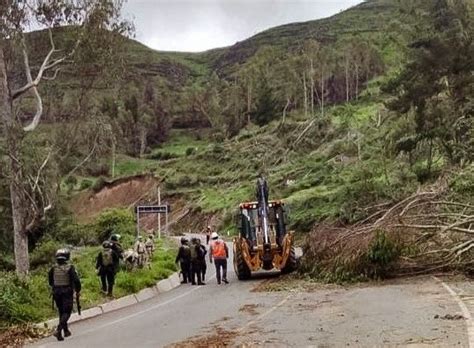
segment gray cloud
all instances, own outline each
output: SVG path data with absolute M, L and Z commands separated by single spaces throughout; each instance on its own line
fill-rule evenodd
M 323 18 L 337 13 L 361 2 L 361 0 L 129 0 L 124 9 L 125 16 L 134 20 L 136 28 L 136 39 L 155 49 L 171 51 L 201 51 L 213 48 L 231 45 L 266 29 L 283 24 Z

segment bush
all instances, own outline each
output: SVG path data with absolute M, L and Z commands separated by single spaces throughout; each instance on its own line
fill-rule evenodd
M 163 160 L 163 161 L 171 159 L 176 157 L 176 155 L 169 152 L 161 151 L 157 152 L 156 152 L 148 156 L 149 159 L 158 160 Z
M 39 243 L 36 247 L 31 254 L 30 261 L 31 268 L 35 268 L 42 265 L 47 265 L 53 263 L 55 258 L 55 252 L 63 246 L 63 244 L 57 241 L 49 239 L 51 240 L 46 240 Z
M 190 156 L 196 153 L 196 149 L 192 147 L 188 147 L 185 152 L 186 157 L 187 156 Z
M 57 240 L 68 244 L 75 245 L 94 245 L 98 243 L 97 235 L 96 231 L 95 226 L 91 225 L 83 225 L 75 223 L 72 219 L 68 218 L 59 221 L 59 222 L 51 233 L 51 236 Z
M 96 193 L 100 191 L 106 186 L 107 182 L 105 178 L 103 177 L 101 177 L 96 180 L 97 181 L 93 184 L 92 189 L 95 193 Z
M 124 209 L 111 209 L 105 211 L 98 216 L 96 223 L 96 233 L 97 237 L 100 241 L 105 240 L 109 238 L 111 234 L 119 234 L 122 236 L 134 236 L 135 232 L 135 220 L 134 216 L 130 210 Z
M 4 253 L 1 253 L 0 256 L 0 270 L 11 271 L 12 271 L 15 269 L 15 265 L 13 257 L 13 255 Z
M 83 179 L 81 182 L 80 186 L 80 190 L 82 190 L 89 189 L 93 184 L 93 182 L 91 180 L 87 179 Z
M 35 305 L 34 300 L 30 293 L 30 289 L 28 283 L 19 279 L 14 273 L 0 273 L 0 321 L 16 324 L 20 323 L 33 322 L 39 320 L 39 315 Z

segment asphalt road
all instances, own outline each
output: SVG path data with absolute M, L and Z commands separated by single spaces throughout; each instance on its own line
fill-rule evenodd
M 382 284 L 365 284 L 346 288 L 333 286 L 299 286 L 280 284 L 275 272 L 260 274 L 250 281 L 240 283 L 235 276 L 230 259 L 228 263 L 230 285 L 217 285 L 212 265 L 208 265 L 209 276 L 205 286 L 182 285 L 174 290 L 142 303 L 72 325 L 73 336 L 60 343 L 51 337 L 35 343 L 34 347 L 161 347 L 174 344 L 178 346 L 210 346 L 225 343 L 230 345 L 303 346 L 333 347 L 346 346 L 451 346 L 473 347 L 474 331 L 470 315 L 473 311 L 471 283 L 464 279 L 440 281 L 432 277 L 415 278 Z M 281 291 L 259 291 L 269 284 Z

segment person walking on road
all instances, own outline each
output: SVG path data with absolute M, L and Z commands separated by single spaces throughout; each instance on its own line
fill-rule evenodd
M 214 231 L 211 236 L 212 241 L 211 242 L 209 256 L 211 265 L 213 262 L 213 258 L 215 263 L 217 283 L 221 285 L 221 280 L 226 284 L 228 284 L 227 275 L 227 260 L 229 256 L 228 248 L 226 244 L 223 240 L 219 238 L 219 235 Z M 221 268 L 222 270 L 222 278 L 221 275 Z
M 68 328 L 68 321 L 71 315 L 73 309 L 74 295 L 74 291 L 79 299 L 81 288 L 81 283 L 74 266 L 68 263 L 70 256 L 69 250 L 65 249 L 58 249 L 55 256 L 57 264 L 50 269 L 48 275 L 48 282 L 52 292 L 53 298 L 59 313 L 59 323 L 56 330 L 53 334 L 57 339 L 59 341 L 63 341 L 65 336 L 66 337 L 72 336 Z
M 102 292 L 106 294 L 110 297 L 114 296 L 113 295 L 113 288 L 115 280 L 116 273 L 118 269 L 114 266 L 119 264 L 119 259 L 116 253 L 112 249 L 112 242 L 106 241 L 102 243 L 103 249 L 98 255 L 96 259 L 96 267 L 97 273 L 100 277 L 101 280 Z
M 211 226 L 207 226 L 205 233 L 206 239 L 206 245 L 209 245 L 211 234 L 212 230 L 211 232 Z
M 200 247 L 200 240 L 197 239 L 199 238 L 192 238 L 191 243 L 190 249 L 191 259 L 191 279 L 192 285 L 206 285 L 202 282 L 201 275 L 201 258 L 202 250 Z M 197 284 L 196 281 L 196 277 L 197 279 Z
M 201 281 L 204 282 L 207 269 L 206 258 L 207 251 L 205 246 L 201 244 L 201 240 L 198 238 L 196 240 L 198 251 L 197 249 L 198 254 L 197 258 L 198 258 L 199 265 L 201 277 Z
M 182 236 L 181 241 L 181 245 L 178 251 L 177 257 L 176 258 L 175 263 L 180 263 L 181 272 L 183 276 L 183 281 L 180 283 L 185 284 L 191 281 L 191 268 L 190 270 L 191 259 L 190 248 L 188 244 L 188 240 Z

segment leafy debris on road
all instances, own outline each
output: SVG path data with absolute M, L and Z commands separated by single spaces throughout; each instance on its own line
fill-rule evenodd
M 26 341 L 31 341 L 49 336 L 51 334 L 50 329 L 34 327 L 30 325 L 21 325 L 19 326 L 13 326 L 8 328 L 3 331 L 0 328 L 0 347 L 11 348 L 22 347 Z
M 224 347 L 228 347 L 232 346 L 236 338 L 240 333 L 236 330 L 227 330 L 223 328 L 217 326 L 212 329 L 213 332 L 208 334 L 195 336 L 189 338 L 183 341 L 166 346 L 168 348 L 203 348 L 212 347 L 217 348 Z
M 455 315 L 449 314 L 447 314 L 443 316 L 437 315 L 434 316 L 434 319 L 451 320 L 464 320 L 466 319 L 463 315 L 459 314 L 453 314 Z
M 257 304 L 244 304 L 239 310 L 239 312 L 244 312 L 251 315 L 255 315 L 259 314 L 257 310 L 256 309 L 261 306 Z

